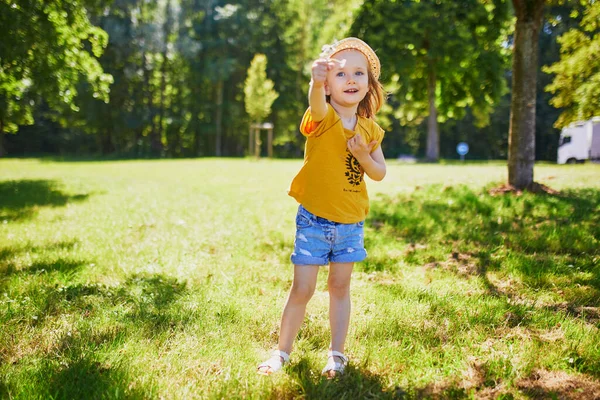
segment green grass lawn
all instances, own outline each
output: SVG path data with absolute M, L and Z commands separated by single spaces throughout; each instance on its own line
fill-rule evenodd
M 560 166 L 545 164 L 536 165 L 535 180 L 558 190 L 560 194 L 489 195 L 488 190 L 507 180 L 504 163 L 452 163 L 445 165 L 403 165 L 390 161 L 384 182 L 368 182 L 372 208 L 366 224 L 367 261 L 356 265 L 352 285 L 353 312 L 346 350 L 352 361 L 346 376 L 330 382 L 319 377 L 329 343 L 328 300 L 324 268 L 286 372 L 267 378 L 256 374 L 256 367 L 276 345 L 279 319 L 293 277 L 289 257 L 293 244 L 296 203 L 285 191 L 302 161 L 218 159 L 105 162 L 60 162 L 31 159 L 0 161 L 0 398 L 262 398 L 416 398 L 591 399 L 600 397 L 600 165 Z

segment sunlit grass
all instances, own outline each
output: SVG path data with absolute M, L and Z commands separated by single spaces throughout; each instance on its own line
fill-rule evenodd
M 352 284 L 353 311 L 347 349 L 352 362 L 346 377 L 330 382 L 319 379 L 329 341 L 326 275 L 323 271 L 286 373 L 265 379 L 255 373 L 256 366 L 276 344 L 280 314 L 292 279 L 289 255 L 293 246 L 295 203 L 285 192 L 301 161 L 220 159 L 107 162 L 56 162 L 33 159 L 0 160 L 0 397 L 15 398 L 368 398 L 465 398 L 492 395 L 518 398 L 559 396 L 563 393 L 532 378 L 559 371 L 590 393 L 600 392 L 600 300 L 600 165 L 557 166 L 548 164 L 536 165 L 536 180 L 562 192 L 557 196 L 531 194 L 492 196 L 486 190 L 506 180 L 506 166 L 501 162 L 403 165 L 390 160 L 385 181 L 368 183 L 373 206 L 366 225 L 369 258 L 356 266 Z

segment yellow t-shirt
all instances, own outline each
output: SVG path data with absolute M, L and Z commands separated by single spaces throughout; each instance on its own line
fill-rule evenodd
M 301 133 L 307 137 L 305 148 L 304 164 L 299 172 L 293 180 L 289 189 L 288 194 L 293 197 L 310 212 L 318 216 L 340 223 L 356 223 L 365 219 L 369 209 L 369 202 L 367 190 L 364 179 L 364 171 L 356 159 L 347 148 L 347 140 L 358 134 L 362 135 L 364 142 L 369 143 L 376 139 L 378 143 L 373 147 L 373 151 L 380 145 L 385 133 L 372 119 L 358 116 L 355 132 L 344 128 L 341 119 L 332 106 L 328 104 L 328 112 L 324 119 L 318 122 L 313 121 L 309 108 L 305 113 L 300 126 Z

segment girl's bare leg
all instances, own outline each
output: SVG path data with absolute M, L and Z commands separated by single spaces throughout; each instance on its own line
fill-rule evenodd
M 307 303 L 313 296 L 316 286 L 318 272 L 319 266 L 300 266 L 294 265 L 294 277 L 291 289 L 282 316 L 278 349 L 284 351 L 289 354 L 292 349 L 293 343 L 304 319 Z
M 331 332 L 331 350 L 344 353 L 344 348 L 349 325 L 351 308 L 350 293 L 350 282 L 354 263 L 331 263 L 329 269 L 328 286 L 330 301 L 330 308 L 329 313 Z M 335 357 L 337 362 L 343 362 L 337 357 Z
M 281 322 L 278 349 L 287 353 L 291 353 L 293 343 L 304 319 L 307 304 L 314 293 L 316 285 L 319 266 L 300 266 L 294 265 L 294 276 L 292 286 L 285 306 L 283 312 Z M 260 367 L 262 372 L 269 373 L 270 367 Z

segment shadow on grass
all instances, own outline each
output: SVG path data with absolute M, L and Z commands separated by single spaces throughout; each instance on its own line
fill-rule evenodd
M 11 278 L 15 276 L 23 277 L 45 274 L 59 274 L 70 279 L 86 265 L 89 265 L 89 261 L 70 257 L 53 257 L 48 255 L 54 252 L 59 252 L 70 251 L 77 245 L 78 241 L 63 241 L 44 245 L 24 245 L 5 248 L 0 248 L 0 291 L 6 290 L 10 284 Z M 31 255 L 41 254 L 45 256 L 45 260 L 38 260 L 31 262 L 24 266 L 20 265 L 16 262 L 17 257 L 24 253 Z
M 513 390 L 506 391 L 506 387 L 498 386 L 497 378 L 485 364 L 472 365 L 472 376 L 469 381 L 463 382 L 453 379 L 438 381 L 421 386 L 404 388 L 386 380 L 385 376 L 373 373 L 363 366 L 348 366 L 344 375 L 336 379 L 328 380 L 318 375 L 305 359 L 290 367 L 287 372 L 292 378 L 292 386 L 278 386 L 271 394 L 271 399 L 295 399 L 299 398 L 314 399 L 387 399 L 412 400 L 434 399 L 438 400 L 487 399 L 512 399 L 515 392 L 528 398 L 543 399 L 563 398 L 568 399 L 597 399 L 600 392 L 600 383 L 580 375 L 540 370 L 533 372 L 531 376 L 521 378 L 516 381 Z
M 82 352 L 80 348 L 74 348 L 61 360 L 43 360 L 32 385 L 26 386 L 23 398 L 51 398 L 60 399 L 65 398 L 93 399 L 118 398 L 141 399 L 152 398 L 151 394 L 135 383 L 134 377 L 129 376 L 121 366 L 99 361 L 91 351 Z M 28 394 L 26 390 L 32 390 Z
M 295 387 L 282 387 L 272 393 L 271 398 L 282 399 L 302 398 L 311 399 L 411 399 L 468 399 L 473 398 L 474 390 L 466 389 L 452 383 L 438 383 L 416 388 L 403 388 L 392 383 L 383 376 L 372 372 L 364 365 L 357 366 L 350 364 L 346 369 L 345 374 L 337 378 L 329 380 L 315 373 L 314 369 L 305 359 L 287 370 L 295 383 Z
M 8 393 L 24 398 L 154 398 L 148 391 L 152 389 L 152 384 L 137 381 L 130 373 L 128 367 L 120 362 L 121 357 L 115 354 L 126 341 L 150 338 L 154 341 L 159 340 L 162 334 L 183 329 L 196 318 L 185 312 L 176 301 L 187 293 L 186 283 L 161 274 L 134 274 L 120 284 L 112 286 L 90 283 L 79 283 L 62 286 L 44 277 L 36 280 L 30 278 L 30 283 L 24 292 L 12 302 L 9 310 L 0 310 L 0 316 L 3 326 L 0 336 L 0 365 L 9 366 L 12 378 L 0 382 L 0 395 Z M 44 345 L 40 347 L 28 337 L 21 341 L 20 332 L 37 329 Z M 69 332 L 54 328 L 62 318 L 69 320 Z
M 396 399 L 400 393 L 393 388 L 389 391 L 385 389 L 383 377 L 375 374 L 363 367 L 350 364 L 343 375 L 337 378 L 329 380 L 317 373 L 307 360 L 304 359 L 291 367 L 286 371 L 292 378 L 295 385 L 291 387 L 285 386 L 279 387 L 272 393 L 271 398 L 276 399 L 290 399 L 295 398 L 318 399 Z
M 0 265 L 7 262 L 12 256 L 26 252 L 31 253 L 44 253 L 49 251 L 64 250 L 71 250 L 76 246 L 78 242 L 74 240 L 69 241 L 55 242 L 44 246 L 36 245 L 23 246 L 10 248 L 0 248 Z
M 176 301 L 187 293 L 186 283 L 179 281 L 175 278 L 159 274 L 151 275 L 134 275 L 129 278 L 116 293 L 116 297 L 133 305 L 127 317 L 129 321 L 136 324 L 140 323 L 146 327 L 147 333 L 151 337 L 158 332 L 176 328 L 182 328 L 190 322 L 188 316 L 171 307 Z
M 394 197 L 381 196 L 373 202 L 368 223 L 377 231 L 378 238 L 370 238 L 371 246 L 388 243 L 404 243 L 403 261 L 409 264 L 423 266 L 431 269 L 442 268 L 464 276 L 478 276 L 484 281 L 492 295 L 507 294 L 506 290 L 497 287 L 487 279 L 487 271 L 498 271 L 519 277 L 529 288 L 559 291 L 567 303 L 576 307 L 589 306 L 600 307 L 600 212 L 600 189 L 571 190 L 555 195 L 525 193 L 519 196 L 511 195 L 492 196 L 485 191 L 477 192 L 465 186 L 445 187 L 434 185 L 406 194 Z M 386 269 L 391 264 L 383 258 L 365 262 L 363 267 L 366 271 Z
M 15 221 L 33 217 L 37 207 L 55 207 L 64 206 L 70 202 L 82 201 L 88 198 L 90 194 L 83 194 L 71 195 L 63 193 L 58 187 L 58 182 L 49 180 L 19 180 L 17 181 L 4 181 L 0 182 L 0 220 Z
M 102 313 L 105 308 L 115 308 L 119 311 L 113 317 L 116 321 L 137 330 L 141 328 L 148 337 L 152 337 L 166 330 L 184 326 L 189 322 L 188 317 L 177 309 L 172 307 L 176 301 L 187 293 L 186 283 L 179 281 L 175 278 L 159 274 L 150 274 L 146 275 L 134 274 L 121 284 L 113 287 L 100 284 L 76 284 L 62 287 L 55 290 L 49 287 L 48 301 L 62 304 L 66 310 L 78 310 L 82 313 L 93 317 L 95 313 Z

